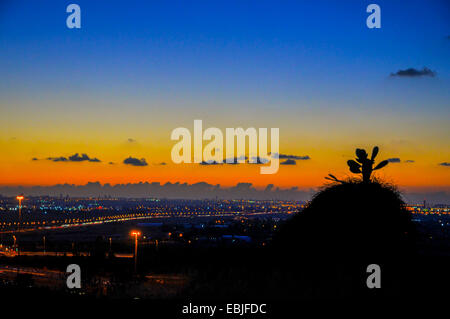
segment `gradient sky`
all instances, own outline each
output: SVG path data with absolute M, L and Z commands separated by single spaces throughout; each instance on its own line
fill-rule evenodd
M 0 5 L 0 185 L 49 185 L 57 183 L 83 184 L 89 181 L 120 183 L 144 181 L 173 182 L 206 182 L 225 185 L 248 182 L 261 187 L 270 183 L 283 187 L 297 186 L 303 188 L 320 186 L 329 172 L 342 177 L 348 175 L 346 161 L 353 157 L 355 147 L 380 147 L 379 159 L 400 157 L 401 163 L 391 163 L 379 175 L 401 186 L 413 189 L 450 190 L 450 167 L 438 164 L 450 162 L 450 6 L 448 1 L 389 1 L 85 1 L 6 1 Z M 282 165 L 276 175 L 260 175 L 258 165 L 176 165 L 171 163 L 170 150 L 175 143 L 170 140 L 170 132 L 177 127 L 193 128 L 193 119 L 202 119 L 204 127 L 280 127 L 280 153 L 309 156 L 311 160 L 299 160 L 296 165 Z M 81 6 L 82 29 L 66 28 L 66 5 L 76 3 Z M 381 29 L 368 29 L 366 8 L 372 2 L 381 6 Z M 437 73 L 434 77 L 390 77 L 391 73 L 410 68 L 421 70 L 426 67 Z M 52 162 L 47 157 L 71 156 L 75 153 L 85 153 L 101 162 Z M 129 156 L 146 159 L 148 166 L 136 167 L 122 163 Z

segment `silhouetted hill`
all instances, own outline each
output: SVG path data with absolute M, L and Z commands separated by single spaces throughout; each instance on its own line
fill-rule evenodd
M 384 289 L 383 294 L 403 286 L 402 282 L 407 275 L 404 271 L 405 264 L 414 251 L 415 229 L 404 203 L 395 187 L 374 181 L 368 182 L 350 180 L 343 183 L 332 184 L 319 191 L 305 209 L 297 214 L 283 225 L 274 237 L 273 246 L 276 256 L 273 260 L 279 260 L 282 267 L 298 274 L 302 278 L 292 278 L 300 289 L 311 296 L 311 290 L 319 289 L 319 296 L 359 295 L 359 292 L 369 293 L 366 284 L 367 274 L 366 269 L 369 264 L 378 264 L 382 267 L 384 288 L 389 287 L 393 289 Z
M 414 226 L 398 191 L 392 186 L 376 182 L 347 181 L 349 182 L 333 184 L 319 191 L 305 209 L 296 215 L 284 225 L 274 239 L 274 245 L 292 248 L 300 252 L 323 255 L 330 254 L 355 258 L 370 257 L 385 258 L 411 252 L 414 234 Z

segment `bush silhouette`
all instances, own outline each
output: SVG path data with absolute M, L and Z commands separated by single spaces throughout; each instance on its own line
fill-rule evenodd
M 312 281 L 310 285 L 317 286 L 320 280 L 328 285 L 341 287 L 348 284 L 357 289 L 365 289 L 366 269 L 367 265 L 374 263 L 386 266 L 392 270 L 392 266 L 399 268 L 403 259 L 411 255 L 414 248 L 415 230 L 408 211 L 397 190 L 393 186 L 384 184 L 374 180 L 367 182 L 358 179 L 343 181 L 325 187 L 316 194 L 304 210 L 296 214 L 281 227 L 279 232 L 274 237 L 273 246 L 278 254 L 277 258 L 286 266 L 307 274 Z M 333 273 L 336 269 L 344 269 L 345 275 Z M 393 270 L 394 278 L 400 270 Z
M 303 211 L 297 214 L 283 226 L 275 238 L 275 242 L 282 241 L 284 245 L 300 247 L 304 250 L 320 248 L 323 253 L 327 251 L 331 253 L 363 256 L 367 255 L 388 256 L 406 250 L 410 245 L 414 229 L 409 214 L 397 190 L 392 186 L 375 181 L 367 183 L 357 180 L 351 180 L 344 183 L 338 183 L 325 187 L 314 196 L 312 200 Z

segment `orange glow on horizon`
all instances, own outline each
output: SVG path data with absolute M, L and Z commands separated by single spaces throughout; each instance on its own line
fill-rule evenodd
M 112 185 L 145 182 L 151 183 L 156 182 L 162 185 L 166 183 L 185 183 L 192 184 L 203 182 L 224 187 L 234 186 L 238 183 L 250 183 L 257 188 L 263 188 L 270 184 L 283 188 L 297 187 L 302 188 L 312 188 L 321 186 L 327 181 L 323 178 L 331 173 L 340 178 L 357 177 L 348 171 L 345 162 L 340 159 L 336 159 L 332 162 L 322 161 L 317 156 L 308 161 L 298 161 L 296 165 L 281 165 L 278 173 L 271 175 L 259 175 L 259 165 L 244 164 L 234 165 L 205 166 L 197 164 L 183 164 L 177 165 L 169 163 L 163 166 L 151 165 L 144 167 L 134 167 L 121 164 L 111 165 L 100 163 L 58 163 L 44 162 L 27 164 L 19 173 L 6 169 L 0 168 L 0 186 L 50 186 L 58 184 L 64 184 L 85 185 L 90 182 L 98 182 L 102 185 L 108 183 Z M 412 164 L 398 163 L 390 163 L 383 171 L 375 172 L 375 176 L 399 186 L 412 187 L 450 187 L 450 170 L 446 167 L 436 165 L 417 163 Z
M 346 161 L 354 158 L 354 148 L 360 146 L 370 150 L 374 144 L 369 141 L 363 143 L 351 142 L 332 136 L 324 142 L 313 142 L 313 137 L 302 137 L 288 139 L 289 143 L 280 145 L 280 153 L 310 156 L 310 160 L 297 160 L 295 165 L 280 165 L 278 173 L 271 175 L 260 175 L 260 165 L 249 164 L 225 165 L 175 164 L 170 160 L 171 143 L 167 143 L 163 138 L 158 138 L 155 142 L 114 144 L 110 142 L 75 142 L 71 141 L 55 143 L 26 140 L 0 140 L 0 145 L 8 156 L 0 159 L 0 186 L 50 186 L 60 184 L 85 185 L 90 182 L 108 183 L 112 185 L 134 183 L 185 183 L 192 184 L 202 182 L 223 187 L 230 187 L 240 183 L 251 183 L 253 187 L 263 188 L 270 184 L 282 188 L 296 187 L 303 189 L 321 187 L 325 182 L 324 177 L 331 173 L 339 178 L 356 177 L 348 171 Z M 392 145 L 386 142 L 377 144 L 380 148 L 379 160 L 394 157 L 402 158 L 401 163 L 391 163 L 384 169 L 376 172 L 376 176 L 401 187 L 426 187 L 450 189 L 450 168 L 438 165 L 449 160 L 450 152 L 439 143 L 428 145 L 426 152 L 416 152 L 413 147 Z M 98 158 L 102 162 L 88 162 L 53 161 L 48 158 L 63 156 L 67 158 L 76 153 L 86 153 L 92 158 Z M 129 156 L 146 159 L 148 165 L 139 167 L 124 164 L 123 160 Z

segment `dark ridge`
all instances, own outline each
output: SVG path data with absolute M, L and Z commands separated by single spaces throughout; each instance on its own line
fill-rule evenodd
M 398 191 L 394 186 L 374 181 L 367 183 L 356 180 L 349 180 L 344 183 L 335 183 L 322 188 L 303 211 L 297 214 L 288 222 L 281 229 L 274 238 L 274 244 L 294 248 L 300 251 L 314 250 L 321 254 L 337 254 L 358 258 L 364 256 L 372 256 L 387 257 L 411 251 L 414 234 L 414 227 L 409 213 Z
M 404 270 L 407 262 L 414 252 L 416 234 L 414 225 L 399 192 L 394 186 L 374 180 L 365 183 L 360 180 L 348 180 L 326 186 L 319 191 L 303 211 L 298 213 L 285 223 L 274 236 L 272 247 L 276 255 L 275 259 L 280 261 L 281 268 L 289 269 L 303 277 L 301 290 L 319 288 L 322 295 L 358 295 L 360 291 L 364 293 L 381 293 L 368 290 L 365 281 L 367 277 L 367 266 L 371 264 L 379 264 L 383 270 L 383 283 L 390 288 L 381 292 L 389 294 L 399 287 L 403 287 L 408 275 Z

